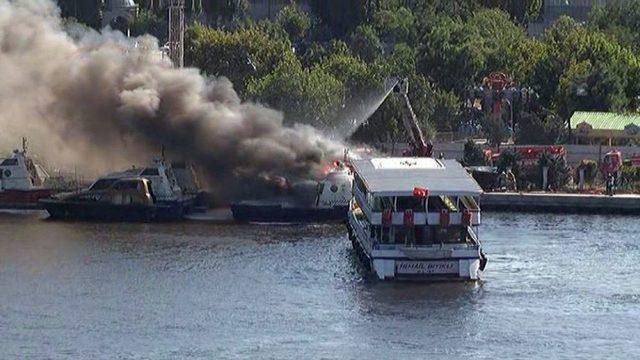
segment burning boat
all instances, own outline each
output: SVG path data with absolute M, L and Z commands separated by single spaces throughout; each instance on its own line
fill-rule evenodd
M 48 197 L 55 193 L 55 189 L 48 187 L 45 183 L 49 177 L 48 173 L 39 165 L 34 162 L 27 154 L 27 150 L 26 139 L 23 138 L 22 150 L 14 150 L 11 156 L 5 159 L 0 162 L 0 208 L 7 209 L 35 209 L 39 207 L 38 200 Z
M 39 201 L 49 213 L 52 218 L 66 219 L 131 221 L 178 220 L 193 211 L 198 194 L 195 190 L 184 190 L 171 166 L 163 158 L 154 160 L 151 166 L 144 168 L 132 168 L 125 171 L 110 174 L 96 180 L 88 189 L 72 193 L 62 194 Z
M 344 221 L 346 218 L 350 200 L 353 177 L 349 168 L 342 163 L 337 163 L 321 181 L 310 181 L 293 184 L 288 190 L 287 194 L 263 200 L 248 200 L 231 203 L 231 210 L 236 221 L 243 222 L 268 223 L 298 223 Z

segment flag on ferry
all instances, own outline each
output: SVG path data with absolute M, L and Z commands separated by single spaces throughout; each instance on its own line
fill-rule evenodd
M 424 188 L 416 187 L 414 187 L 413 192 L 413 196 L 415 197 L 426 198 L 428 195 L 428 190 Z

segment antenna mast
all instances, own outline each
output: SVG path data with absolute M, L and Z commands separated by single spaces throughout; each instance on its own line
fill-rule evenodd
M 175 68 L 176 67 L 183 67 L 184 39 L 184 0 L 169 0 L 168 15 L 168 40 L 169 56 Z

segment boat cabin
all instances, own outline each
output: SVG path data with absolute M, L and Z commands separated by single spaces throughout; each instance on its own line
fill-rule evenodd
M 143 168 L 133 168 L 120 172 L 112 173 L 95 181 L 89 188 L 90 191 L 104 191 L 109 188 L 117 181 L 124 178 L 140 177 L 148 180 L 150 184 L 152 192 L 157 199 L 161 201 L 168 201 L 175 200 L 181 196 L 182 192 L 175 174 L 170 166 L 166 165 L 164 161 L 160 159 L 155 159 L 149 167 Z
M 26 156 L 26 151 L 14 150 L 11 157 L 5 159 L 0 162 L 0 191 L 9 190 L 31 190 L 41 188 L 46 180 L 49 176 L 43 168 L 35 164 L 30 158 Z
M 352 196 L 352 192 L 353 176 L 348 168 L 340 163 L 327 174 L 324 179 L 318 182 L 315 203 L 316 207 L 321 208 L 331 208 L 343 206 L 348 206 Z
M 372 249 L 389 249 L 397 246 L 427 246 L 448 244 L 455 245 L 465 244 L 478 245 L 477 228 L 480 224 L 479 196 L 482 192 L 481 188 L 457 161 L 428 158 L 376 158 L 354 161 L 353 166 L 355 171 L 352 204 L 354 219 L 358 226 L 352 227 L 357 231 L 365 232 L 358 237 L 370 239 Z

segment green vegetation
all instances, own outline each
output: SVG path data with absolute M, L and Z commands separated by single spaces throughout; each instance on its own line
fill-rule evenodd
M 525 25 L 539 16 L 543 0 L 311 0 L 309 14 L 295 3 L 285 6 L 269 20 L 253 21 L 246 16 L 250 10 L 249 1 L 217 1 L 187 0 L 187 17 L 192 20 L 185 37 L 185 64 L 199 68 L 208 76 L 225 76 L 231 80 L 242 98 L 267 104 L 283 111 L 287 122 L 302 122 L 329 128 L 353 107 L 366 107 L 381 90 L 385 77 L 396 76 L 409 78 L 411 100 L 421 124 L 431 137 L 436 132 L 458 132 L 462 125 L 480 129 L 495 146 L 515 132 L 516 142 L 551 144 L 566 140 L 567 118 L 576 110 L 637 112 L 640 104 L 640 31 L 640 0 L 633 0 L 594 10 L 586 24 L 581 24 L 569 18 L 561 18 L 538 39 L 527 37 Z M 509 106 L 516 129 L 510 129 L 510 116 L 490 117 L 474 111 L 469 100 L 469 89 L 482 84 L 484 78 L 494 71 L 505 72 L 519 85 L 530 89 L 536 106 L 514 102 Z M 403 142 L 406 135 L 398 126 L 401 103 L 392 96 L 354 135 L 354 139 L 362 141 Z M 148 32 L 161 37 L 166 31 L 164 13 L 148 11 L 151 0 L 140 0 L 141 16 L 131 25 L 132 35 Z M 83 16 L 80 20 L 93 26 L 97 21 L 90 8 L 77 12 L 70 1 L 60 0 L 64 16 Z

